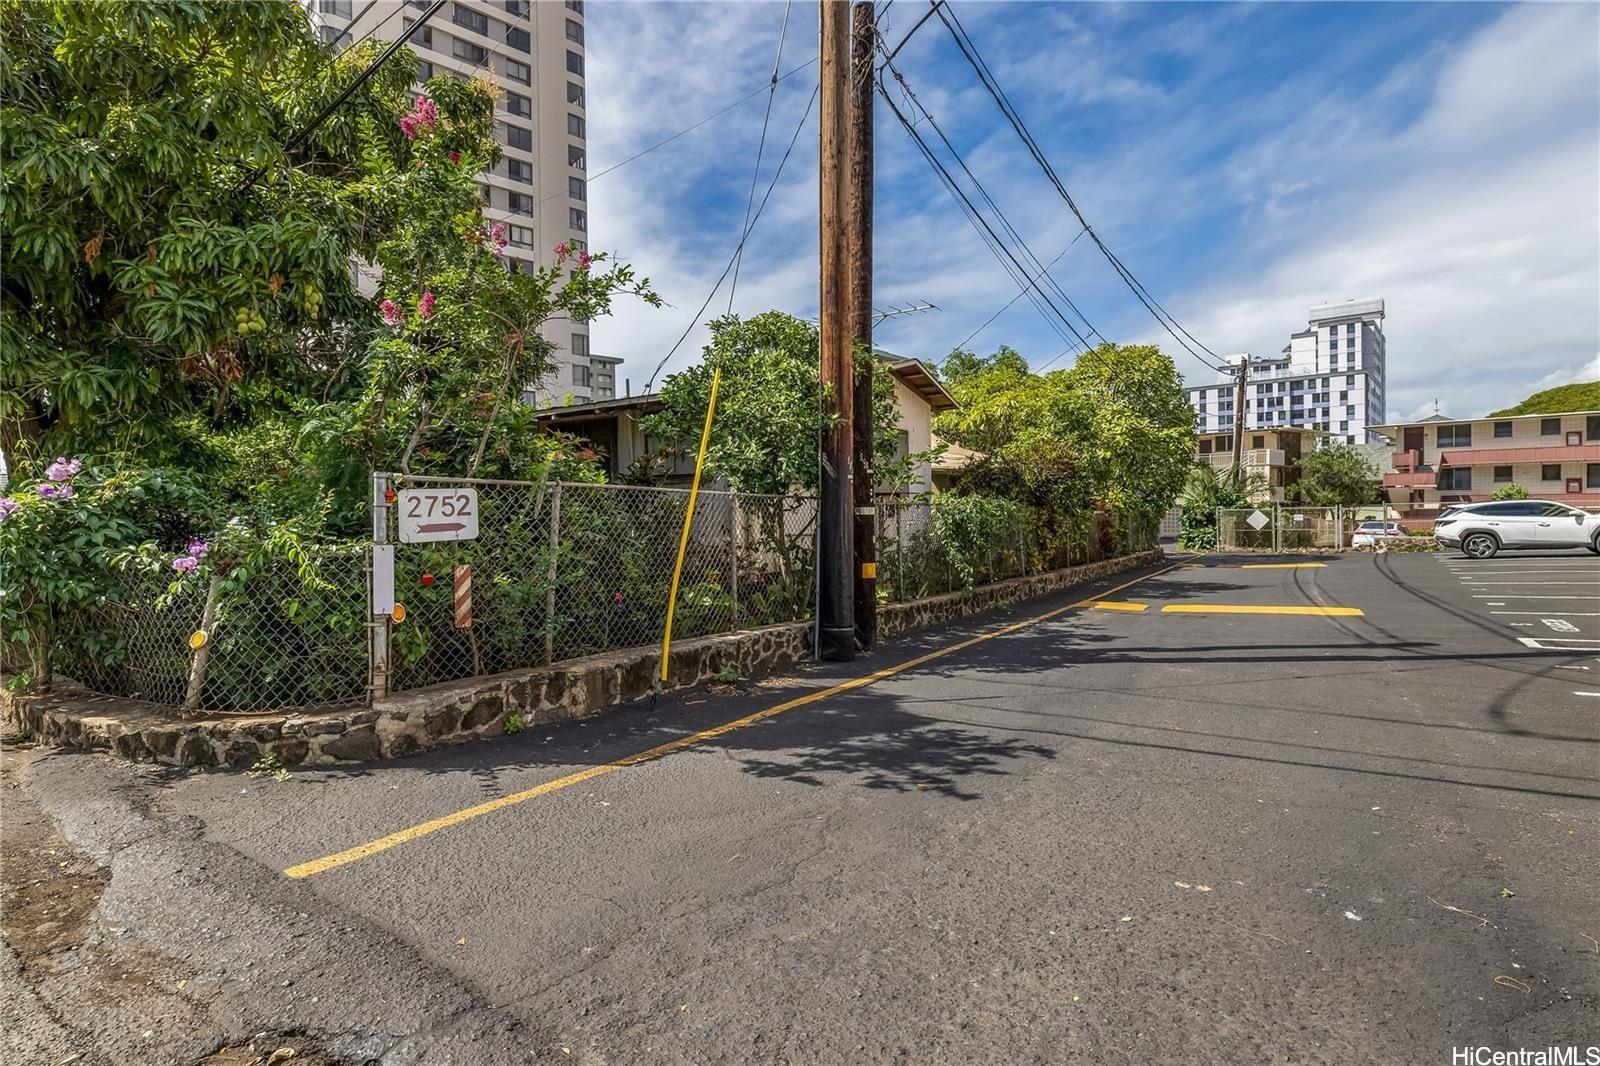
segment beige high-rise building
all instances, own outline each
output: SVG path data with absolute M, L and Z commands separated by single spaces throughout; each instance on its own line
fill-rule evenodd
M 481 176 L 488 219 L 507 223 L 507 256 L 514 270 L 554 265 L 554 247 L 563 241 L 579 251 L 588 247 L 584 0 L 451 0 L 411 38 L 410 46 L 421 61 L 418 83 L 443 72 L 465 77 L 483 74 L 499 86 L 504 94 L 496 109 L 495 135 L 504 150 L 501 162 Z M 347 45 L 361 39 L 394 40 L 432 3 L 423 0 L 303 0 L 311 18 L 326 42 Z M 557 346 L 557 367 L 547 379 L 529 387 L 531 402 L 589 401 L 591 372 L 588 326 L 563 320 L 546 325 L 545 337 Z

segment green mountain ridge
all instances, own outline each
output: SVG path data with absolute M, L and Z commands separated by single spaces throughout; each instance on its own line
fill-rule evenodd
M 1572 383 L 1543 390 L 1528 397 L 1515 406 L 1493 412 L 1487 417 L 1493 417 L 1536 414 L 1555 414 L 1582 411 L 1600 410 L 1600 380 L 1587 382 Z

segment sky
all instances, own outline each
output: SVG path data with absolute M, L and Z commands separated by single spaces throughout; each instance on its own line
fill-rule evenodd
M 1351 298 L 1385 298 L 1390 419 L 1478 416 L 1550 385 L 1600 378 L 1600 5 L 1401 4 L 997 3 L 954 0 L 955 13 L 1098 236 L 1187 331 L 1215 353 L 1277 353 L 1315 305 Z M 780 34 L 782 79 L 774 92 L 754 200 L 759 205 L 787 148 L 794 146 L 743 251 L 730 307 L 743 316 L 775 308 L 812 318 L 817 310 L 817 143 L 815 3 L 599 3 L 587 5 L 590 244 L 634 263 L 668 302 L 661 310 L 626 302 L 592 328 L 594 352 L 621 356 L 633 393 L 700 358 L 707 320 L 730 310 L 728 281 L 698 316 L 740 241 Z M 1050 273 L 1101 338 L 1162 345 L 1192 385 L 1218 376 L 1177 345 L 1120 280 L 1075 220 L 936 18 L 925 23 L 894 60 L 909 87 L 1041 263 L 1068 249 Z M 875 306 L 934 304 L 938 309 L 884 320 L 873 337 L 878 347 L 937 362 L 1018 294 L 1019 285 L 1001 268 L 880 96 L 875 107 Z M 981 353 L 1009 344 L 1036 366 L 1070 366 L 1075 353 L 1029 299 L 1020 299 L 967 343 Z M 928 8 L 921 0 L 892 0 L 882 22 L 885 39 L 897 43 Z M 604 170 L 751 94 L 726 114 L 602 176 Z

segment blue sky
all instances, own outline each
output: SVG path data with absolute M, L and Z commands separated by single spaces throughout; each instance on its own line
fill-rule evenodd
M 1434 398 L 1453 416 L 1476 415 L 1545 385 L 1600 376 L 1600 8 L 1584 4 L 1181 4 L 957 3 L 954 9 L 1097 232 L 1179 321 L 1215 352 L 1276 352 L 1316 302 L 1375 295 L 1388 300 L 1390 416 L 1432 413 Z M 592 243 L 634 261 L 673 306 L 659 310 L 627 305 L 593 329 L 595 351 L 622 356 L 636 392 L 691 321 L 738 241 L 765 104 L 764 93 L 696 131 L 591 183 Z M 784 3 L 591 3 L 588 10 L 590 172 L 594 174 L 763 86 L 775 61 Z M 874 339 L 899 353 L 938 360 L 1018 292 L 880 100 L 877 106 L 876 303 L 934 302 L 940 310 L 883 323 Z M 1042 262 L 1065 249 L 1080 229 L 935 19 L 926 24 L 895 61 L 916 93 Z M 732 307 L 743 315 L 775 307 L 809 316 L 816 312 L 816 113 L 811 114 L 746 250 Z M 1172 343 L 1085 238 L 1051 272 L 1105 338 L 1163 344 L 1192 382 L 1214 376 Z M 1041 365 L 1067 347 L 1025 298 L 970 342 L 981 352 L 1008 343 Z M 778 85 L 757 200 L 800 121 L 816 79 L 813 64 Z M 793 4 L 781 65 L 787 71 L 816 56 L 816 5 Z M 916 0 L 893 0 L 885 36 L 896 41 L 927 8 Z M 665 372 L 697 359 L 705 328 L 697 324 Z M 728 310 L 726 283 L 705 317 Z

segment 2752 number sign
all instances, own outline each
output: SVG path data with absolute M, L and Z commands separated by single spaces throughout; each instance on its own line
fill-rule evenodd
M 476 488 L 439 486 L 401 490 L 397 498 L 399 540 L 404 543 L 476 539 L 478 533 L 478 498 Z

